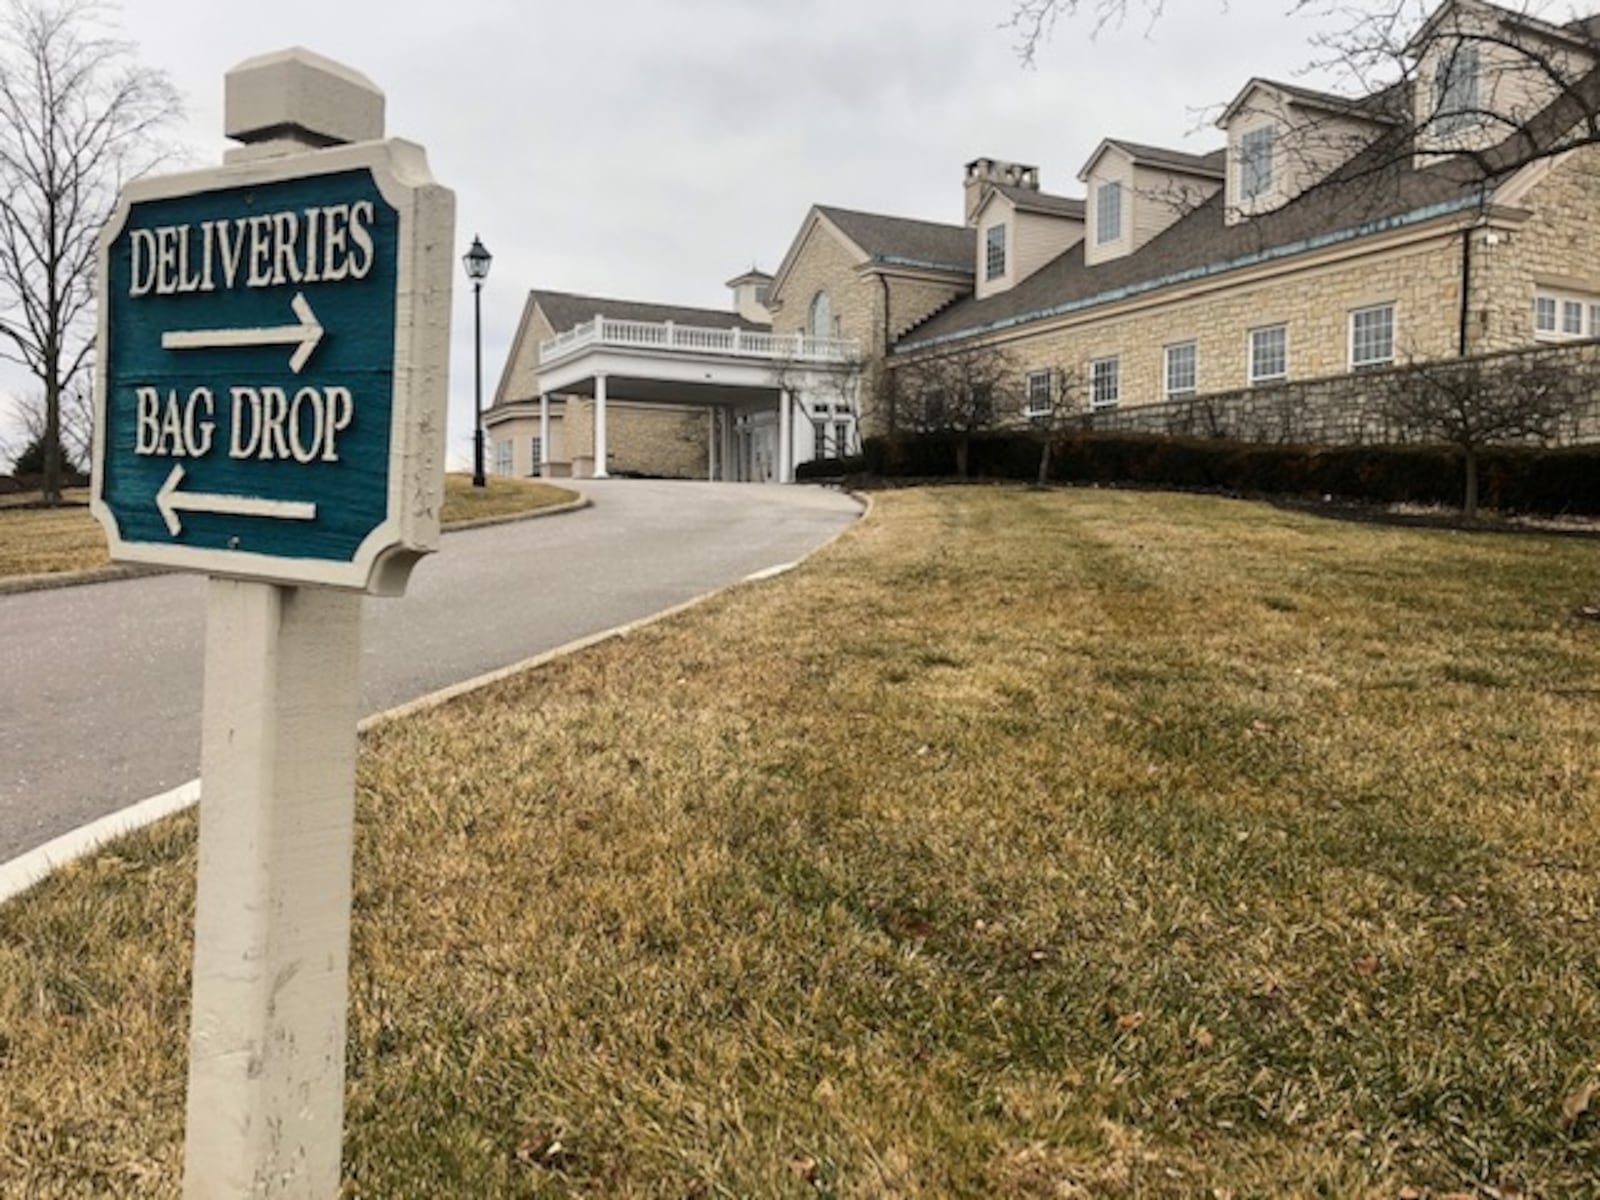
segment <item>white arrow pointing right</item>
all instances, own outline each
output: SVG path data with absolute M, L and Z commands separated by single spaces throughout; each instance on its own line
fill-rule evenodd
M 297 345 L 289 364 L 292 372 L 299 374 L 322 339 L 324 330 L 303 294 L 297 292 L 290 305 L 300 324 L 257 328 L 170 331 L 162 334 L 162 348 L 170 350 L 184 350 L 273 345 Z

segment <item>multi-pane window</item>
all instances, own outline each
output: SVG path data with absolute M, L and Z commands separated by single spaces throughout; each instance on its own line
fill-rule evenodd
M 836 455 L 842 457 L 850 452 L 849 436 L 850 428 L 848 422 L 836 422 L 835 427 L 835 442 L 834 451 Z
M 1194 395 L 1197 389 L 1197 345 L 1191 341 L 1165 347 L 1164 395 L 1168 399 L 1178 399 Z
M 1250 384 L 1257 384 L 1285 379 L 1287 375 L 1287 327 L 1281 324 L 1250 331 Z
M 1116 357 L 1094 359 L 1090 364 L 1091 404 L 1094 409 L 1108 409 L 1116 406 L 1120 398 L 1120 360 Z
M 1002 224 L 989 227 L 985 234 L 986 257 L 986 280 L 992 280 L 1003 276 L 1006 271 L 1006 226 Z
M 1273 181 L 1273 158 L 1275 138 L 1275 129 L 1270 125 L 1244 133 L 1241 142 L 1241 163 L 1240 190 L 1242 199 L 1253 199 L 1270 191 Z
M 1096 234 L 1098 245 L 1120 240 L 1122 234 L 1122 186 L 1120 182 L 1108 182 L 1100 185 L 1097 191 Z
M 499 475 L 511 475 L 513 468 L 513 449 L 514 443 L 508 439 L 495 441 L 495 459 L 494 472 Z
M 827 443 L 828 425 L 824 422 L 818 421 L 813 424 L 814 435 L 813 450 L 813 459 L 819 460 L 828 457 L 828 448 Z
M 1352 371 L 1393 365 L 1394 360 L 1394 305 L 1382 305 L 1352 311 L 1350 325 L 1350 363 Z
M 1027 399 L 1025 416 L 1036 417 L 1048 416 L 1052 409 L 1052 372 L 1047 370 L 1028 373 L 1026 390 Z
M 1462 42 L 1447 51 L 1437 67 L 1433 83 L 1434 105 L 1434 128 L 1440 133 L 1452 133 L 1475 126 L 1479 118 L 1479 55 L 1477 46 Z
M 992 423 L 994 414 L 992 385 L 979 384 L 973 386 L 970 394 L 971 406 L 972 427 L 982 427 Z
M 543 460 L 543 451 L 542 438 L 535 436 L 530 439 L 530 453 L 531 473 L 537 475 L 540 471 Z
M 1536 293 L 1534 303 L 1534 334 L 1542 340 L 1565 340 L 1600 337 L 1600 302 L 1591 296 L 1542 290 Z

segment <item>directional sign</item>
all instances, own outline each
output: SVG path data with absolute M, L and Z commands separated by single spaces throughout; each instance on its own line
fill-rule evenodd
M 138 183 L 128 189 L 101 242 L 101 307 L 93 508 L 108 532 L 113 558 L 286 583 L 315 583 L 397 594 L 416 558 L 437 546 L 444 437 L 453 198 L 431 180 L 419 149 L 402 142 L 381 141 Z

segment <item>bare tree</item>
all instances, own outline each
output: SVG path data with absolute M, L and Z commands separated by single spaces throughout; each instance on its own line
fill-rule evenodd
M 1352 93 L 1350 109 L 1329 112 L 1323 135 L 1309 121 L 1297 131 L 1304 145 L 1284 144 L 1277 150 L 1323 168 L 1333 158 L 1346 164 L 1334 177 L 1344 183 L 1356 174 L 1380 175 L 1388 164 L 1434 148 L 1470 163 L 1482 178 L 1501 178 L 1522 167 L 1576 147 L 1600 143 L 1600 19 L 1560 20 L 1545 15 L 1556 8 L 1549 0 L 1515 0 L 1503 4 L 1447 3 L 1442 0 L 1363 0 L 1339 10 L 1307 0 L 1291 0 L 1289 14 L 1325 15 L 1336 10 L 1346 18 L 1331 30 L 1311 37 L 1312 54 L 1303 71 L 1330 76 L 1341 91 Z M 1008 26 L 1017 32 L 1020 59 L 1031 66 L 1061 21 L 1084 20 L 1092 37 L 1135 16 L 1155 25 L 1165 12 L 1165 0 L 1013 0 Z M 1227 0 L 1217 0 L 1218 15 L 1226 15 Z
M 176 93 L 164 74 L 136 63 L 130 45 L 105 33 L 109 10 L 96 0 L 6 0 L 0 7 L 0 356 L 22 366 L 41 383 L 45 458 L 43 489 L 45 502 L 59 503 L 62 477 L 62 399 L 87 375 L 93 343 L 90 315 L 95 298 L 98 232 L 110 215 L 123 182 L 152 168 L 166 156 L 160 133 L 181 111 Z
M 61 393 L 59 412 L 59 442 L 61 462 L 64 469 L 80 469 L 88 463 L 91 451 L 93 411 L 91 391 L 86 380 L 81 379 Z M 42 451 L 46 443 L 45 423 L 46 407 L 42 393 L 20 398 L 12 398 L 5 407 L 12 417 L 14 435 L 0 437 L 0 461 L 17 460 L 28 447 L 37 445 Z
M 1081 422 L 1087 410 L 1083 380 L 1077 371 L 1068 367 L 1056 366 L 1046 370 L 1029 372 L 1019 393 L 1021 405 L 1018 417 L 1038 443 L 1040 450 L 1036 486 L 1047 487 L 1054 447 L 1063 432 Z
M 1003 415 L 1019 409 L 1020 370 L 1012 354 L 993 345 L 969 344 L 941 352 L 934 351 L 895 367 L 887 396 L 893 408 L 889 427 L 902 433 L 954 435 L 958 475 L 964 479 L 968 476 L 972 435 L 997 427 Z
M 1484 448 L 1494 443 L 1548 442 L 1577 411 L 1583 386 L 1570 366 L 1518 354 L 1501 357 L 1417 363 L 1393 376 L 1386 404 L 1388 418 L 1418 438 L 1443 441 L 1460 449 L 1464 462 L 1463 517 L 1475 519 L 1479 502 L 1479 456 Z

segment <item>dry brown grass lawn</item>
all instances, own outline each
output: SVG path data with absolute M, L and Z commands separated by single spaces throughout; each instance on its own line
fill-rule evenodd
M 361 762 L 346 1162 L 349 1197 L 1393 1197 L 1600 1196 L 1600 1018 L 1600 627 L 1570 615 L 1596 597 L 1596 548 L 1570 541 L 1340 525 L 1214 498 L 959 488 L 885 495 L 876 516 L 798 571 L 367 737 Z M 0 1181 L 16 1196 L 176 1195 L 180 1153 L 193 826 L 183 818 L 118 845 L 0 911 Z
M 103 529 L 89 514 L 87 490 L 67 493 L 68 505 L 53 509 L 28 508 L 15 503 L 0 505 L 0 578 L 88 570 L 109 565 Z M 468 475 L 446 476 L 446 500 L 442 516 L 445 525 L 495 516 L 502 516 L 566 503 L 577 498 L 572 491 L 540 482 L 491 477 L 486 489 L 473 489 Z

